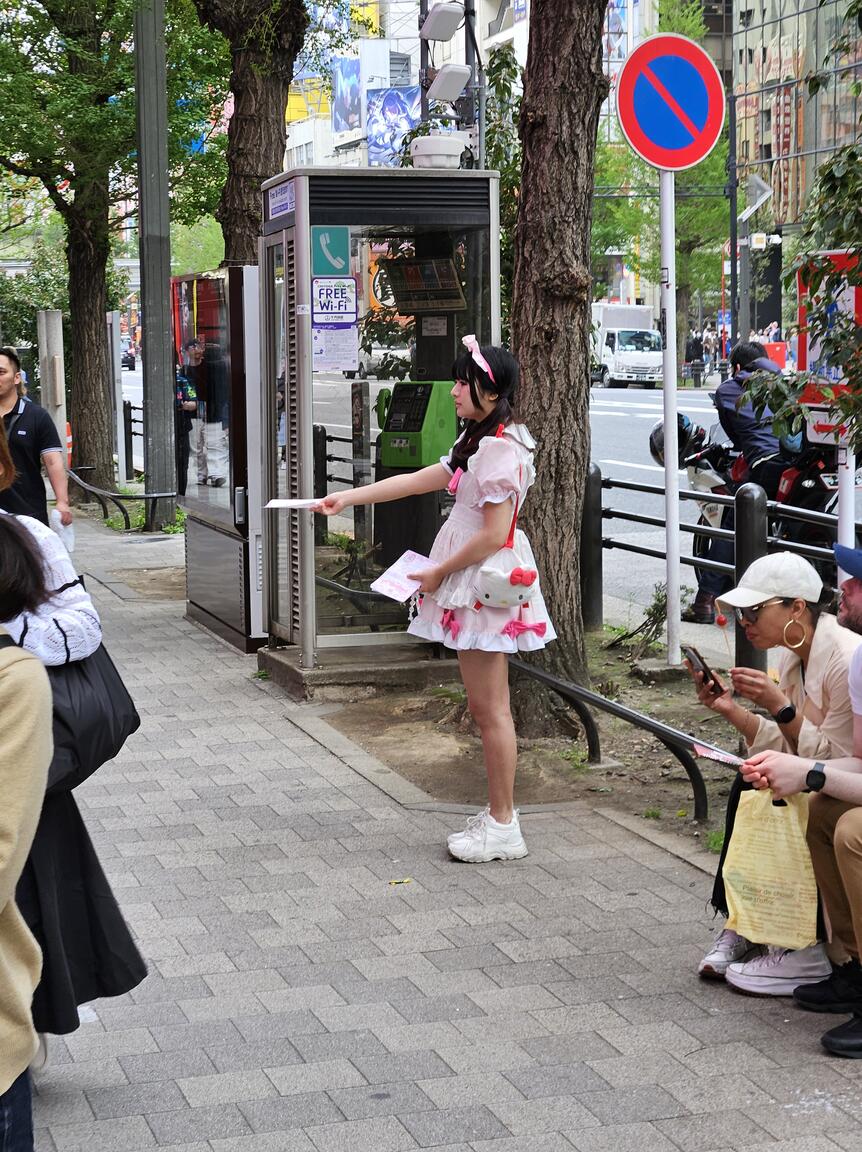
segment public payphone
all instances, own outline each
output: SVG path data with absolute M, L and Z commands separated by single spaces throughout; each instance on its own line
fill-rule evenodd
M 304 168 L 281 174 L 263 185 L 263 236 L 260 243 L 263 400 L 263 497 L 306 498 L 436 462 L 449 449 L 457 435 L 450 370 L 464 334 L 475 333 L 481 343 L 500 342 L 498 177 L 496 173 L 442 170 Z M 332 647 L 403 642 L 407 609 L 369 589 L 376 575 L 407 548 L 427 552 L 439 526 L 443 502 L 435 492 L 430 498 L 353 508 L 316 526 L 311 511 L 286 509 L 267 513 L 264 520 L 265 613 L 271 641 L 300 645 L 302 666 L 312 667 L 316 651 Z M 391 391 L 388 405 L 375 403 L 384 389 Z

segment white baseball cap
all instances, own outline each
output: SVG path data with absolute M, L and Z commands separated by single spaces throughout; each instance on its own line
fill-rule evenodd
M 741 578 L 737 587 L 717 598 L 719 604 L 735 608 L 753 607 L 777 597 L 784 599 L 802 599 L 810 603 L 818 603 L 823 590 L 823 583 L 815 568 L 803 557 L 791 552 L 782 551 L 758 559 L 749 566 Z

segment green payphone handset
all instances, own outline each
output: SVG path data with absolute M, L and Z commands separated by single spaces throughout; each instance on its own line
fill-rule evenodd
M 406 381 L 395 384 L 391 394 L 385 398 L 382 390 L 377 400 L 378 422 L 382 430 L 379 437 L 377 459 L 377 479 L 412 471 L 435 464 L 448 453 L 458 434 L 457 420 L 451 393 L 451 381 Z M 445 493 L 434 492 L 380 505 L 375 509 L 374 532 L 378 560 L 386 565 L 391 564 L 409 549 L 427 555 L 439 528 Z

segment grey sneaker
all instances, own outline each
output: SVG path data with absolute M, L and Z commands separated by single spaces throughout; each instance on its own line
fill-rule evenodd
M 485 810 L 470 819 L 463 832 L 448 839 L 448 850 L 454 858 L 467 862 L 488 862 L 494 860 L 511 860 L 525 857 L 528 853 L 520 828 L 517 811 L 509 824 L 501 824 L 492 817 L 489 810 Z
M 704 956 L 698 967 L 698 973 L 702 978 L 711 979 L 724 979 L 729 965 L 744 958 L 754 946 L 750 941 L 729 929 L 724 929 L 717 936 L 710 951 Z

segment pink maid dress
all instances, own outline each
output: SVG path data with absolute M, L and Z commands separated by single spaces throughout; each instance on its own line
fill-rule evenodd
M 510 653 L 539 650 L 556 637 L 540 589 L 525 606 L 511 608 L 477 607 L 476 582 L 480 563 L 449 574 L 433 594 L 423 594 L 418 612 L 407 629 L 412 635 L 441 643 L 452 649 Z M 468 463 L 467 470 L 458 476 L 455 504 L 439 532 L 431 549 L 430 559 L 437 564 L 461 549 L 484 524 L 482 509 L 486 503 L 508 501 L 514 514 L 514 496 L 519 495 L 519 513 L 525 496 L 535 477 L 533 462 L 534 441 L 524 425 L 510 424 L 500 437 L 486 436 Z M 535 569 L 532 551 L 524 532 L 516 530 L 516 546 L 519 556 Z M 449 472 L 448 457 L 440 461 Z

